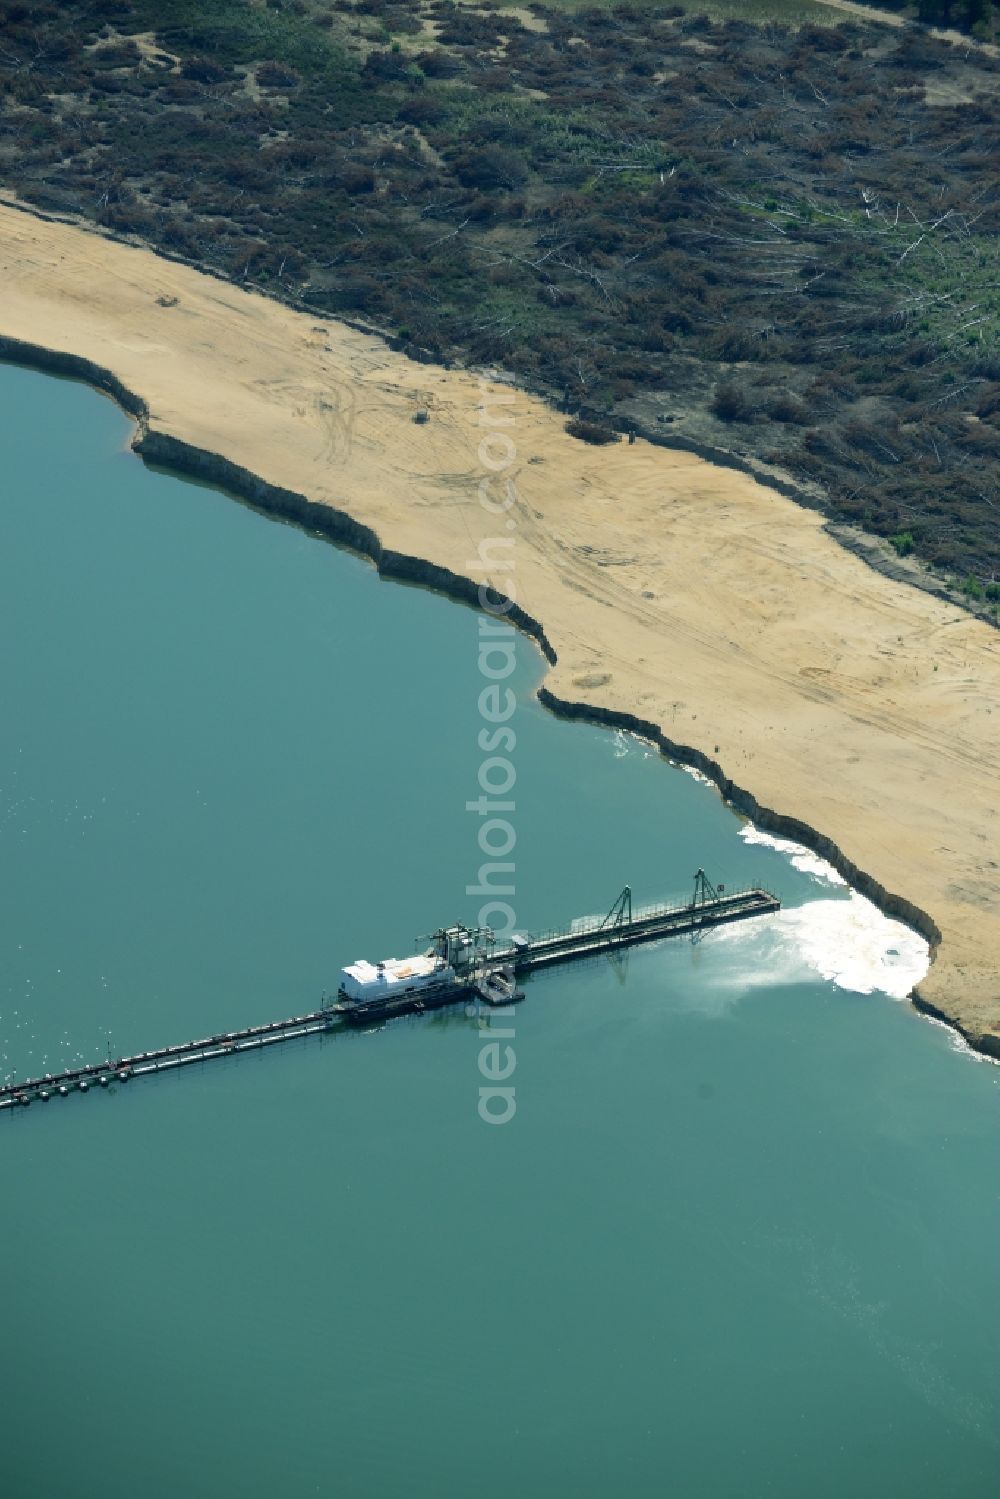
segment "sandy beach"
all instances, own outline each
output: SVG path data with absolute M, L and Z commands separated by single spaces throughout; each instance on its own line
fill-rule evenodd
M 746 475 L 640 441 L 592 448 L 566 435 L 563 418 L 533 397 L 465 372 L 412 363 L 372 335 L 315 319 L 139 249 L 0 204 L 0 347 L 10 356 L 23 344 L 93 362 L 143 403 L 139 449 L 211 477 L 228 477 L 206 454 L 228 461 L 237 492 L 350 541 L 373 556 L 386 573 L 435 583 L 470 598 L 486 579 L 515 598 L 554 656 L 542 693 L 553 706 L 637 728 L 711 775 L 735 804 L 765 826 L 811 844 L 890 914 L 905 916 L 940 944 L 918 1000 L 959 1027 L 973 1044 L 1000 1057 L 1000 634 L 948 604 L 878 574 L 826 535 L 821 518 Z M 513 508 L 500 510 L 510 480 Z

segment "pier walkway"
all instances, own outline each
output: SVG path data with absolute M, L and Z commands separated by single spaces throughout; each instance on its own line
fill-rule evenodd
M 725 894 L 721 892 L 680 907 L 658 906 L 631 913 L 630 892 L 624 890 L 619 900 L 623 912 L 619 920 L 615 907 L 603 921 L 590 924 L 576 924 L 568 930 L 532 938 L 524 948 L 509 947 L 497 959 L 514 964 L 516 973 L 526 973 L 547 966 L 608 952 L 618 947 L 635 945 L 676 935 L 701 931 L 706 928 L 777 911 L 781 904 L 776 896 L 760 888 L 751 888 Z
M 0 1109 L 22 1106 L 38 1099 L 45 1101 L 55 1096 L 65 1096 L 72 1091 L 87 1092 L 91 1086 L 103 1087 L 151 1074 L 172 1071 L 185 1066 L 256 1050 L 332 1029 L 343 1014 L 344 1006 L 332 1004 L 308 1014 L 246 1028 L 102 1062 L 83 1065 L 57 1073 L 0 1086 Z
M 606 917 L 575 923 L 567 929 L 536 935 L 515 936 L 511 942 L 478 953 L 474 966 L 451 981 L 394 997 L 358 1003 L 330 1002 L 309 1013 L 118 1058 L 0 1085 L 0 1112 L 61 1097 L 209 1061 L 230 1057 L 339 1028 L 343 1025 L 372 1026 L 404 1014 L 417 1014 L 468 1000 L 486 973 L 511 966 L 518 977 L 561 963 L 596 958 L 619 949 L 683 934 L 696 934 L 719 925 L 777 912 L 781 900 L 761 886 L 727 892 L 713 885 L 699 869 L 693 899 L 684 905 L 651 907 L 633 912 L 630 887 L 624 889 Z

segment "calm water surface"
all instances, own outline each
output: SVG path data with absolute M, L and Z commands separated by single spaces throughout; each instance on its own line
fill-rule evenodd
M 998 1075 L 889 997 L 839 987 L 816 971 L 856 934 L 881 954 L 893 938 L 840 889 L 741 837 L 739 823 L 709 791 L 630 740 L 549 719 L 532 700 L 541 662 L 522 641 L 517 674 L 517 913 L 527 928 L 606 908 L 626 879 L 649 901 L 685 891 L 698 864 L 725 880 L 766 879 L 788 902 L 780 921 L 536 979 L 515 1019 L 517 1117 L 501 1129 L 477 1119 L 479 1031 L 463 1012 L 286 1050 L 0 1117 L 2 1356 L 0 1360 L 0 1481 L 7 1495 L 177 1495 L 522 1496 L 995 1495 L 1000 1456 Z M 125 450 L 128 422 L 89 390 L 5 367 L 0 505 L 0 1074 L 41 1071 L 311 1008 L 344 960 L 410 952 L 414 935 L 477 911 L 464 889 L 477 873 L 478 669 L 476 616 L 432 595 L 380 583 L 366 565 L 211 491 L 147 471 Z

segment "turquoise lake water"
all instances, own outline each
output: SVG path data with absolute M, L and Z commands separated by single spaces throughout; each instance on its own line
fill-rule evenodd
M 807 862 L 752 841 L 714 793 L 631 739 L 549 718 L 532 698 L 543 663 L 522 640 L 516 674 L 516 911 L 521 926 L 539 928 L 607 908 L 626 880 L 641 901 L 686 894 L 698 865 L 723 881 L 766 880 L 787 903 L 779 919 L 534 979 L 514 1019 L 516 1116 L 499 1129 L 479 1120 L 479 1023 L 461 1011 L 321 1041 L 0 1116 L 0 1480 L 4 1495 L 165 1496 L 580 1496 L 993 1496 L 999 1460 L 1000 1070 L 974 1060 L 904 1003 L 824 978 L 851 956 L 890 977 L 902 937 Z M 4 367 L 0 506 L 0 1075 L 24 1075 L 311 1009 L 350 959 L 403 954 L 442 921 L 475 918 L 478 820 L 464 805 L 479 794 L 477 616 L 432 594 L 380 582 L 368 565 L 211 490 L 146 470 L 127 450 L 127 419 L 87 388 Z

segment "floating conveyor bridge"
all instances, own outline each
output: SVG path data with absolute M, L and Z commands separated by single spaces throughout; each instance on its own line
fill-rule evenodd
M 518 935 L 500 944 L 487 928 L 467 933 L 474 956 L 466 969 L 444 983 L 412 993 L 354 1003 L 325 1001 L 319 1009 L 296 1016 L 118 1058 L 71 1068 L 60 1073 L 0 1084 L 0 1110 L 11 1110 L 69 1095 L 245 1053 L 347 1026 L 373 1026 L 404 1014 L 416 1014 L 467 1001 L 485 975 L 508 968 L 519 978 L 558 964 L 594 958 L 636 945 L 683 934 L 697 935 L 713 927 L 776 912 L 781 907 L 779 898 L 761 886 L 729 891 L 722 885 L 714 886 L 701 869 L 696 873 L 693 897 L 684 904 L 633 909 L 631 888 L 625 887 L 605 917 L 575 922 L 570 928 L 534 935 Z

